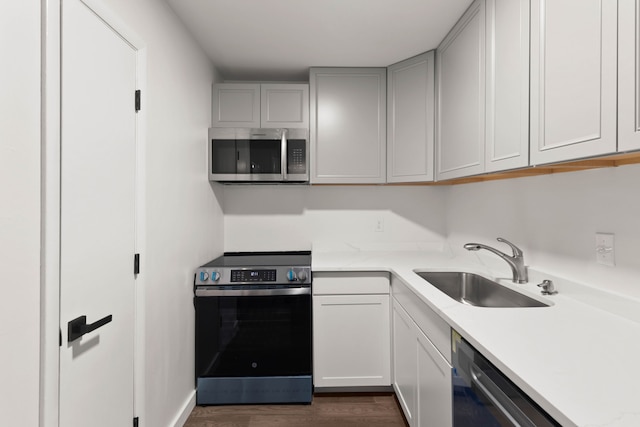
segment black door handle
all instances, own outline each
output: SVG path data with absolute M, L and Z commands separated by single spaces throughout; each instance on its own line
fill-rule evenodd
M 91 324 L 86 324 L 86 316 L 81 316 L 68 322 L 68 342 L 71 342 L 81 337 L 85 334 L 93 331 L 103 326 L 112 321 L 112 315 L 109 315 Z

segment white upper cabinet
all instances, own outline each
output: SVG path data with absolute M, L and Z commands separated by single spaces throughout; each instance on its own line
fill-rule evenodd
M 437 179 L 441 180 L 522 167 L 529 165 L 529 0 L 476 0 L 437 49 L 437 104 L 438 130 L 436 138 L 437 161 L 436 165 Z
M 492 172 L 528 166 L 529 162 L 529 16 L 530 7 L 529 0 L 486 0 L 486 127 L 485 172 Z
M 307 84 L 261 84 L 261 127 L 266 128 L 309 128 L 309 90 Z
M 636 0 L 618 0 L 618 14 L 619 18 L 618 27 L 618 41 L 619 45 L 618 60 L 618 151 L 624 151 L 640 149 L 640 70 L 637 65 L 640 60 L 640 2 Z
M 438 180 L 467 176 L 484 172 L 485 154 L 485 126 L 484 122 L 485 92 L 485 1 L 476 0 L 465 13 L 437 49 L 436 74 L 438 85 L 437 103 L 436 170 Z
M 213 127 L 239 127 L 260 128 L 260 84 L 255 84 L 223 83 L 221 84 L 215 84 L 213 88 Z
M 332 184 L 347 183 L 386 183 L 386 68 L 310 68 L 310 131 L 311 153 L 311 182 Z
M 617 35 L 617 1 L 585 0 L 531 0 L 531 118 L 530 163 L 534 165 L 599 155 L 616 151 Z
M 213 94 L 213 127 L 275 128 L 308 128 L 309 124 L 308 85 L 304 84 L 255 84 L 233 83 L 223 83 L 214 85 Z
M 388 93 L 387 116 L 387 182 L 406 182 L 433 181 L 434 177 L 433 167 L 434 139 L 434 86 L 435 82 L 434 71 L 434 52 L 431 51 L 390 66 L 387 71 L 387 89 Z

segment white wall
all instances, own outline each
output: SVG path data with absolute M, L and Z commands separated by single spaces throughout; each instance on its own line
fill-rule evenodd
M 465 252 L 461 245 L 471 241 L 485 243 L 506 251 L 508 247 L 495 241 L 498 236 L 506 238 L 524 249 L 526 263 L 532 267 L 625 295 L 640 298 L 640 203 L 640 164 L 620 167 L 462 185 L 450 187 L 447 194 L 447 226 L 449 243 L 455 251 Z M 615 233 L 616 267 L 608 267 L 595 263 L 595 232 Z M 476 253 L 485 262 L 509 270 L 505 262 L 485 251 Z
M 0 49 L 3 59 L 0 71 L 0 426 L 34 426 L 38 424 L 40 301 L 40 1 L 10 2 L 0 2 Z
M 385 244 L 409 242 L 442 242 L 445 233 L 444 212 L 444 189 L 439 187 L 401 186 L 286 186 L 264 185 L 229 185 L 224 187 L 225 251 L 275 250 L 301 250 L 324 245 L 327 241 L 372 244 L 383 248 Z M 384 231 L 376 233 L 375 228 L 378 219 L 382 219 Z
M 206 139 L 211 116 L 211 87 L 216 75 L 213 66 L 187 33 L 180 21 L 164 2 L 155 0 L 103 0 L 108 7 L 146 43 L 147 88 L 141 101 L 146 117 L 145 189 L 146 201 L 145 227 L 141 269 L 144 287 L 144 323 L 146 331 L 144 338 L 144 401 L 136 403 L 141 424 L 150 427 L 171 426 L 192 401 L 194 390 L 194 341 L 193 276 L 195 268 L 220 254 L 223 247 L 223 229 L 220 188 L 209 184 L 206 172 Z

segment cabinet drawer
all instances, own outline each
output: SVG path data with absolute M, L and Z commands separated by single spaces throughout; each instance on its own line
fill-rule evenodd
M 313 274 L 313 280 L 312 289 L 314 295 L 332 295 L 375 294 L 389 294 L 389 273 L 385 272 L 321 272 Z
M 451 334 L 450 327 L 445 321 L 423 302 L 419 298 L 410 288 L 399 279 L 392 275 L 391 282 L 392 295 L 405 310 L 421 330 L 436 347 L 449 363 L 451 363 Z

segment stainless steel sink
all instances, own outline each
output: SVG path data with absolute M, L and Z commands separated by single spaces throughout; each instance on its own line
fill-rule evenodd
M 512 290 L 493 281 L 472 273 L 460 272 L 415 272 L 421 277 L 448 296 L 461 303 L 481 307 L 548 307 L 549 305 Z

